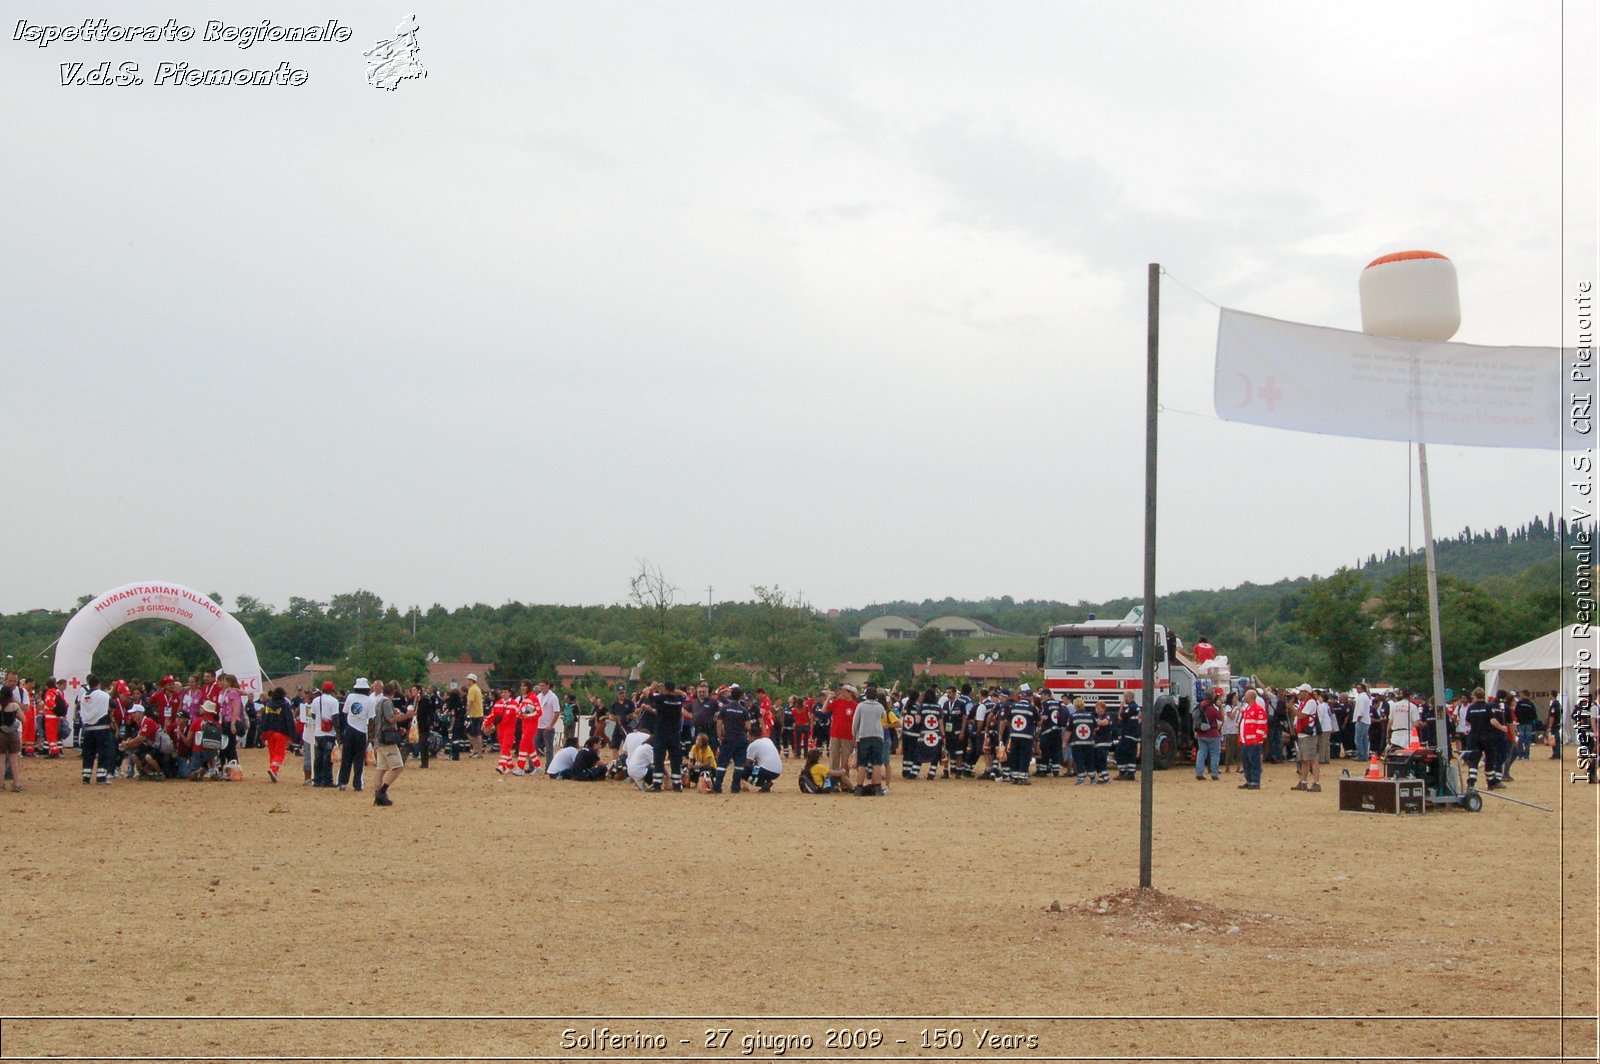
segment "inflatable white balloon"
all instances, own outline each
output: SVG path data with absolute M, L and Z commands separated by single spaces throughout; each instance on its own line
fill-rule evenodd
M 206 640 L 218 656 L 221 670 L 237 676 L 242 691 L 253 695 L 261 690 L 261 672 L 255 648 L 241 623 L 207 596 L 182 585 L 162 582 L 138 582 L 114 588 L 88 603 L 69 621 L 56 648 L 53 676 L 67 682 L 71 699 L 76 700 L 91 669 L 93 653 L 103 639 L 115 629 L 131 621 L 148 619 L 181 624 Z
M 1368 265 L 1361 274 L 1359 284 L 1363 331 L 1369 334 L 1412 340 L 1443 342 L 1453 337 L 1460 325 L 1459 293 L 1455 268 L 1448 258 L 1435 252 L 1414 250 L 1384 255 Z

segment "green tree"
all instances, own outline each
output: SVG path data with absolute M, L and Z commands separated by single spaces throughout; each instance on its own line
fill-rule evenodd
M 763 680 L 770 686 L 786 691 L 816 688 L 831 676 L 834 659 L 834 644 L 825 626 L 816 620 L 812 612 L 786 596 L 779 587 L 754 586 L 756 601 L 754 610 L 743 618 L 740 646 L 744 660 L 760 668 Z
M 1315 579 L 1298 594 L 1292 620 L 1324 665 L 1324 677 L 1329 684 L 1343 688 L 1362 678 L 1372 666 L 1375 643 L 1371 620 L 1363 608 L 1370 595 L 1369 583 L 1359 571 L 1341 567 L 1327 579 Z
M 509 635 L 495 658 L 495 672 L 498 684 L 502 678 L 507 682 L 522 680 L 532 681 L 547 680 L 553 682 L 556 677 L 555 666 L 549 650 L 541 640 L 530 631 L 522 630 Z
M 427 675 L 426 658 L 424 652 L 416 645 L 377 640 L 367 640 L 359 651 L 352 650 L 336 673 L 335 679 L 343 689 L 356 677 L 397 682 L 404 685 L 423 681 Z
M 915 644 L 907 640 L 896 640 L 884 645 L 875 657 L 883 667 L 882 672 L 873 678 L 891 685 L 898 683 L 903 689 L 910 689 L 913 679 L 915 662 L 919 660 Z
M 133 681 L 146 679 L 152 671 L 152 657 L 146 636 L 150 626 L 148 622 L 141 624 L 125 625 L 109 633 L 94 651 L 91 667 L 92 674 L 110 681 L 120 678 Z
M 952 639 L 943 629 L 924 627 L 918 633 L 913 643 L 915 654 L 921 660 L 930 660 L 937 663 L 946 661 L 953 651 Z
M 1457 691 L 1470 689 L 1481 676 L 1478 661 L 1539 633 L 1520 634 L 1515 628 L 1515 618 L 1477 585 L 1444 573 L 1438 575 L 1442 660 L 1445 685 Z M 1388 642 L 1385 678 L 1398 684 L 1432 694 L 1432 649 L 1427 600 L 1425 570 L 1420 566 L 1398 573 L 1385 584 L 1379 598 L 1379 612 L 1385 624 Z

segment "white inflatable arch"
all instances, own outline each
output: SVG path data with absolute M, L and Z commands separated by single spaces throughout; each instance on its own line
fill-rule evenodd
M 254 645 L 241 624 L 207 596 L 177 583 L 139 582 L 112 589 L 85 605 L 68 623 L 58 643 L 54 663 L 54 677 L 67 682 L 71 699 L 76 700 L 90 671 L 94 651 L 108 634 L 130 621 L 151 619 L 181 624 L 205 639 L 218 656 L 222 671 L 237 676 L 241 690 L 252 695 L 261 691 L 261 671 Z

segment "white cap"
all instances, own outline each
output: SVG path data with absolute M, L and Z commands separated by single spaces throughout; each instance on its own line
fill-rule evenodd
M 478 679 L 476 673 L 470 673 L 466 676 L 467 680 L 476 682 Z
M 353 685 L 353 689 L 357 691 L 365 691 L 370 689 L 370 685 L 367 678 L 357 678 Z

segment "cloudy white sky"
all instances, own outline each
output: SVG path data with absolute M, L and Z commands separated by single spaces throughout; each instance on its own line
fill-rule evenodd
M 1146 263 L 1157 262 L 1209 300 L 1258 314 L 1359 329 L 1358 272 L 1379 253 L 1421 246 L 1451 255 L 1460 274 L 1464 342 L 1572 344 L 1571 286 L 1595 275 L 1595 8 L 1582 4 L 1422 2 L 611 3 L 441 4 L 416 8 L 427 78 L 385 93 L 365 84 L 363 56 L 410 8 L 368 3 L 2 3 L 0 358 L 8 497 L 0 610 L 53 607 L 132 579 L 160 578 L 276 602 L 364 587 L 400 604 L 620 601 L 640 557 L 696 596 L 777 583 L 822 607 L 941 595 L 1094 599 L 1140 591 Z M 1407 540 L 1406 446 L 1278 432 L 1176 412 L 1210 413 L 1216 309 L 1170 282 L 1163 297 L 1162 590 L 1320 573 Z M 1436 525 L 1448 533 L 1561 508 L 1557 453 L 1431 448 Z M 29 44 L 12 40 L 15 22 L 67 23 L 101 15 L 122 22 L 344 22 L 349 44 Z M 273 66 L 285 58 L 311 73 L 301 88 L 61 87 L 60 62 Z

